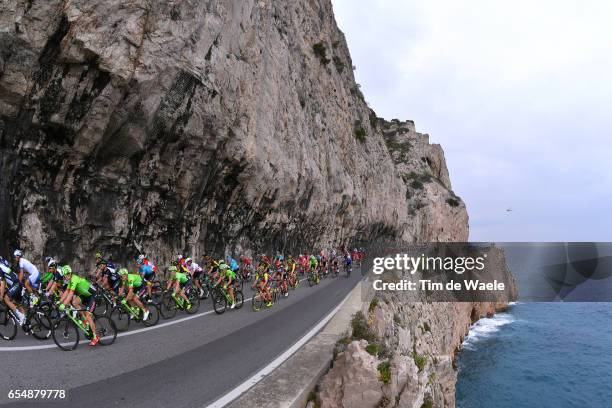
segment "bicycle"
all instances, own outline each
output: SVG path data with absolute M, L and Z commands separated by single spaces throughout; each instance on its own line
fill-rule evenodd
M 78 312 L 88 312 L 88 309 L 78 309 L 71 307 L 60 314 L 59 320 L 53 324 L 52 331 L 52 337 L 55 343 L 61 350 L 68 351 L 72 351 L 78 346 L 80 339 L 80 332 L 83 332 L 86 338 L 90 339 L 94 338 L 91 328 L 86 320 L 78 315 Z M 96 316 L 92 314 L 93 321 L 96 327 L 96 333 L 99 339 L 99 344 L 103 346 L 111 345 L 115 342 L 117 335 L 117 329 L 111 319 L 105 316 Z
M 183 310 L 192 315 L 198 311 L 200 304 L 200 298 L 196 287 L 190 281 L 185 285 L 184 292 L 191 304 L 191 308 L 187 309 L 184 299 L 171 291 L 166 291 L 163 296 L 160 306 L 160 314 L 164 319 L 168 319 L 174 317 L 178 310 Z
M 150 302 L 146 305 L 149 311 L 149 315 L 147 319 L 143 321 L 143 311 L 138 307 L 129 305 L 125 299 L 122 299 L 111 311 L 109 316 L 117 328 L 117 330 L 122 332 L 128 330 L 131 321 L 133 320 L 138 323 L 142 322 L 144 326 L 149 327 L 156 325 L 158 323 L 160 316 L 158 306 Z
M 312 268 L 308 272 L 307 278 L 309 286 L 311 287 L 319 283 L 320 282 L 320 278 L 318 273 L 314 269 L 313 271 Z
M 224 287 L 220 285 L 216 285 L 213 289 L 212 294 L 213 308 L 216 314 L 223 314 L 228 307 L 228 304 L 231 304 L 232 301 L 228 291 Z M 242 290 L 236 288 L 236 285 L 234 288 L 234 300 L 236 305 L 235 308 L 238 309 L 242 308 L 244 301 Z
M 32 334 L 37 340 L 45 340 L 49 338 L 51 334 L 52 325 L 51 321 L 44 310 L 37 306 L 29 307 L 25 315 L 25 320 L 22 326 L 19 323 L 16 313 L 9 309 L 4 303 L 0 303 L 0 337 L 6 340 L 13 340 L 16 336 L 18 327 L 21 327 L 26 335 Z
M 258 287 L 258 293 L 253 296 L 252 301 L 252 310 L 255 312 L 259 311 L 264 305 L 268 303 L 264 298 L 263 291 Z M 269 294 L 271 301 L 269 302 L 273 304 L 269 306 L 271 307 L 276 301 L 277 297 L 277 292 L 272 290 L 272 288 L 268 287 Z

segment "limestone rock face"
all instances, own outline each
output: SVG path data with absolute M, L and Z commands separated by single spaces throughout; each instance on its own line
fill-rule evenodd
M 500 293 L 498 301 L 478 302 L 428 302 L 423 299 L 419 300 L 402 292 L 387 293 L 378 292 L 374 301 L 366 306 L 364 319 L 372 334 L 370 339 L 350 342 L 345 351 L 339 351 L 332 367 L 320 382 L 317 397 L 322 408 L 350 408 L 354 406 L 366 408 L 388 407 L 419 408 L 426 406 L 451 408 L 455 406 L 455 389 L 457 374 L 453 364 L 457 352 L 472 324 L 483 317 L 490 317 L 498 311 L 507 308 L 507 299 L 517 299 L 517 290 L 515 282 L 505 265 L 505 261 L 502 250 L 491 249 L 488 261 L 494 268 L 500 268 L 498 276 L 508 285 L 504 294 Z M 381 363 L 389 363 L 390 377 L 385 384 L 378 368 Z M 347 395 L 354 399 L 364 395 L 373 397 L 369 399 L 362 398 L 359 403 L 353 401 L 347 402 Z M 376 345 L 374 355 L 367 353 L 367 345 Z M 377 372 L 377 381 L 370 381 L 373 366 Z
M 463 202 L 452 193 L 442 150 L 415 131 L 413 123 L 381 120 L 368 107 L 354 79 L 348 47 L 335 22 L 330 0 L 269 1 L 241 0 L 174 1 L 124 0 L 50 0 L 46 1 L 4 0 L 0 5 L 0 251 L 20 245 L 31 260 L 50 254 L 74 261 L 75 266 L 88 264 L 92 253 L 99 249 L 126 258 L 143 251 L 163 262 L 178 251 L 196 257 L 205 253 L 252 250 L 294 250 L 344 242 L 364 243 L 381 237 L 409 241 L 467 239 L 467 216 Z

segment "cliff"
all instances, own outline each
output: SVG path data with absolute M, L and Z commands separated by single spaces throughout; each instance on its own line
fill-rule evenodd
M 207 1 L 92 0 L 4 0 L 0 6 L 0 251 L 20 246 L 33 261 L 49 253 L 84 267 L 95 250 L 107 251 L 123 261 L 143 250 L 164 262 L 178 251 L 192 256 L 229 251 L 297 250 L 345 242 L 362 244 L 380 239 L 410 241 L 467 240 L 467 214 L 463 202 L 452 192 L 442 150 L 416 131 L 412 122 L 383 121 L 367 105 L 353 75 L 352 63 L 344 36 L 336 26 L 330 0 L 304 0 L 291 2 L 211 0 Z
M 364 299 L 372 298 L 366 310 L 355 315 L 346 335 L 336 344 L 336 357 L 329 372 L 321 379 L 316 394 L 318 406 L 322 408 L 379 408 L 389 407 L 408 408 L 455 407 L 455 389 L 457 374 L 454 365 L 456 354 L 469 330 L 471 324 L 483 317 L 491 317 L 496 311 L 505 309 L 510 301 L 517 300 L 517 289 L 515 281 L 507 267 L 503 251 L 492 247 L 488 254 L 488 267 L 487 278 L 495 278 L 507 285 L 504 291 L 494 295 L 488 301 L 456 302 L 430 302 L 425 298 L 416 299 L 412 293 L 402 292 L 361 293 Z

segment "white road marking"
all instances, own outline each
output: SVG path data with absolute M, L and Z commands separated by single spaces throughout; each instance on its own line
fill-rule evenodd
M 146 327 L 122 333 L 118 333 L 117 337 L 131 336 L 132 335 L 158 329 L 187 321 L 193 319 L 205 316 L 214 313 L 214 310 L 204 312 L 200 313 L 167 322 L 150 327 Z M 24 346 L 4 347 L 0 347 L 0 352 L 13 351 L 28 351 L 57 348 L 56 343 L 48 344 L 36 346 Z M 251 301 L 253 297 L 244 300 L 245 303 Z M 302 282 L 306 280 L 306 278 L 299 280 Z
M 259 371 L 229 392 L 206 407 L 207 408 L 222 408 L 234 400 L 272 372 L 319 332 L 343 305 L 352 293 L 351 290 L 338 306 L 335 308 L 298 341 L 283 353 Z

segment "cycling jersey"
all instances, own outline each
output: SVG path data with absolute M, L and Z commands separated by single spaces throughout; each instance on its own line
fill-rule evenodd
M 310 266 L 313 267 L 317 267 L 318 265 L 318 261 L 315 257 L 311 257 L 309 260 Z
M 40 275 L 38 270 L 35 265 L 34 265 L 29 261 L 22 257 L 19 260 L 19 269 L 28 272 L 28 279 L 30 284 L 33 288 L 37 288 L 38 286 Z
M 236 279 L 236 275 L 235 272 L 228 268 L 227 268 L 222 271 L 222 276 L 228 279 L 234 280 Z
M 231 258 L 229 261 L 229 268 L 233 271 L 235 272 L 239 270 L 240 268 L 238 264 L 235 259 Z
M 50 281 L 54 280 L 54 273 L 52 272 L 46 271 L 42 276 L 40 280 L 40 282 L 42 286 L 46 286 Z
M 192 262 L 190 266 L 188 267 L 189 271 L 190 272 L 195 275 L 196 275 L 202 272 L 203 270 L 197 263 L 193 262 Z
M 11 270 L 11 268 L 3 263 L 0 263 L 0 280 L 1 280 L 5 281 L 7 288 L 11 288 L 15 285 L 19 284 L 18 277 L 16 273 Z
M 186 283 L 188 280 L 187 275 L 183 273 L 179 272 L 176 272 L 175 275 L 174 280 L 175 280 L 182 284 Z
M 88 298 L 94 294 L 95 290 L 87 279 L 82 278 L 76 274 L 72 274 L 69 282 L 66 289 L 74 291 L 74 293 L 80 297 Z
M 133 289 L 139 288 L 142 284 L 143 280 L 141 276 L 137 274 L 128 274 L 127 276 L 126 283 L 128 288 L 135 288 Z

